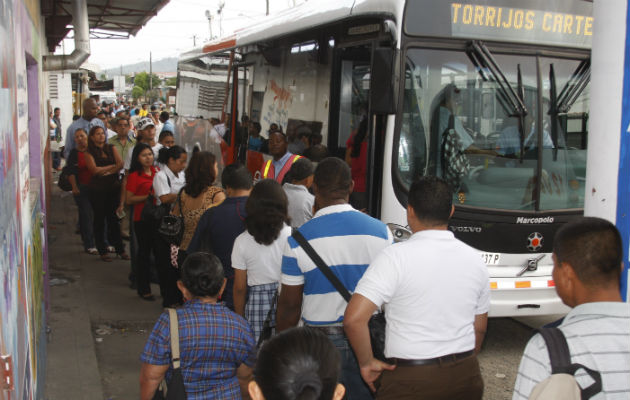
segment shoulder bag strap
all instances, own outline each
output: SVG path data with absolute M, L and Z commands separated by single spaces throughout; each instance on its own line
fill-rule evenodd
M 179 343 L 178 320 L 176 310 L 173 308 L 168 308 L 170 323 L 170 338 L 171 352 L 172 364 L 174 369 L 180 369 L 180 354 Z
M 557 328 L 542 328 L 537 330 L 544 339 L 549 355 L 552 370 L 552 374 L 558 373 L 558 369 L 571 365 L 571 360 L 570 353 L 566 339 L 561 330 Z
M 552 374 L 562 373 L 569 374 L 574 376 L 578 370 L 583 370 L 589 375 L 593 382 L 587 387 L 581 388 L 581 395 L 582 399 L 589 399 L 598 393 L 602 391 L 602 381 L 600 372 L 587 367 L 581 364 L 571 363 L 571 356 L 565 336 L 559 328 L 551 327 L 553 328 L 540 328 L 538 331 L 545 341 L 548 351 L 552 370 Z
M 300 232 L 296 228 L 293 232 L 292 236 L 304 250 L 306 253 L 335 288 L 344 299 L 349 302 L 352 296 L 343 284 L 326 264 Z

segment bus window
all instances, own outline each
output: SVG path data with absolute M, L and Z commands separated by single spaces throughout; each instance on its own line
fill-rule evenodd
M 545 139 L 551 143 L 543 146 L 541 183 L 540 188 L 540 210 L 581 208 L 584 203 L 588 122 L 589 85 L 585 80 L 584 86 L 577 84 L 581 78 L 586 79 L 590 66 L 575 60 L 553 59 L 541 59 L 543 78 L 543 96 L 545 100 L 544 104 L 545 120 L 544 129 L 548 130 L 545 134 Z M 551 89 L 555 84 L 555 90 Z

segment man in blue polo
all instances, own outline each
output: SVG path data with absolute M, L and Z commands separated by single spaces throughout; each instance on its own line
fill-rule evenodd
M 83 101 L 82 106 L 82 116 L 71 124 L 66 131 L 64 150 L 64 157 L 67 159 L 72 149 L 76 147 L 74 136 L 75 131 L 80 128 L 89 133 L 92 126 L 99 125 L 105 129 L 104 124 L 96 117 L 99 109 L 97 102 L 92 98 L 88 98 Z
M 380 251 L 392 243 L 392 236 L 385 224 L 352 208 L 347 202 L 353 187 L 350 168 L 343 160 L 331 157 L 319 163 L 314 173 L 315 215 L 298 229 L 351 294 L 370 263 Z M 284 251 L 282 263 L 281 293 L 278 301 L 277 322 L 277 332 L 297 325 L 301 316 L 305 324 L 325 332 L 342 353 L 342 370 L 341 383 L 346 387 L 348 399 L 369 399 L 373 397 L 361 377 L 358 364 L 343 331 L 343 317 L 347 303 L 294 239 L 290 237 Z

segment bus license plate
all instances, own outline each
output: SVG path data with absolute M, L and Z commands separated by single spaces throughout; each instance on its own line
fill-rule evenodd
M 500 253 L 480 253 L 481 257 L 483 261 L 486 265 L 495 265 L 499 264 L 500 258 Z

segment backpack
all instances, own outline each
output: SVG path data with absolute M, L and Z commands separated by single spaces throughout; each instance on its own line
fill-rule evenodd
M 552 372 L 551 376 L 536 385 L 532 391 L 529 398 L 531 400 L 549 400 L 553 399 L 578 400 L 584 400 L 589 399 L 602 390 L 601 374 L 597 371 L 591 369 L 581 364 L 571 363 L 571 356 L 565 336 L 559 328 L 542 328 L 538 330 L 545 341 L 548 350 Z M 578 370 L 582 370 L 586 372 L 594 382 L 589 386 L 585 388 L 581 388 L 575 378 L 575 375 Z

